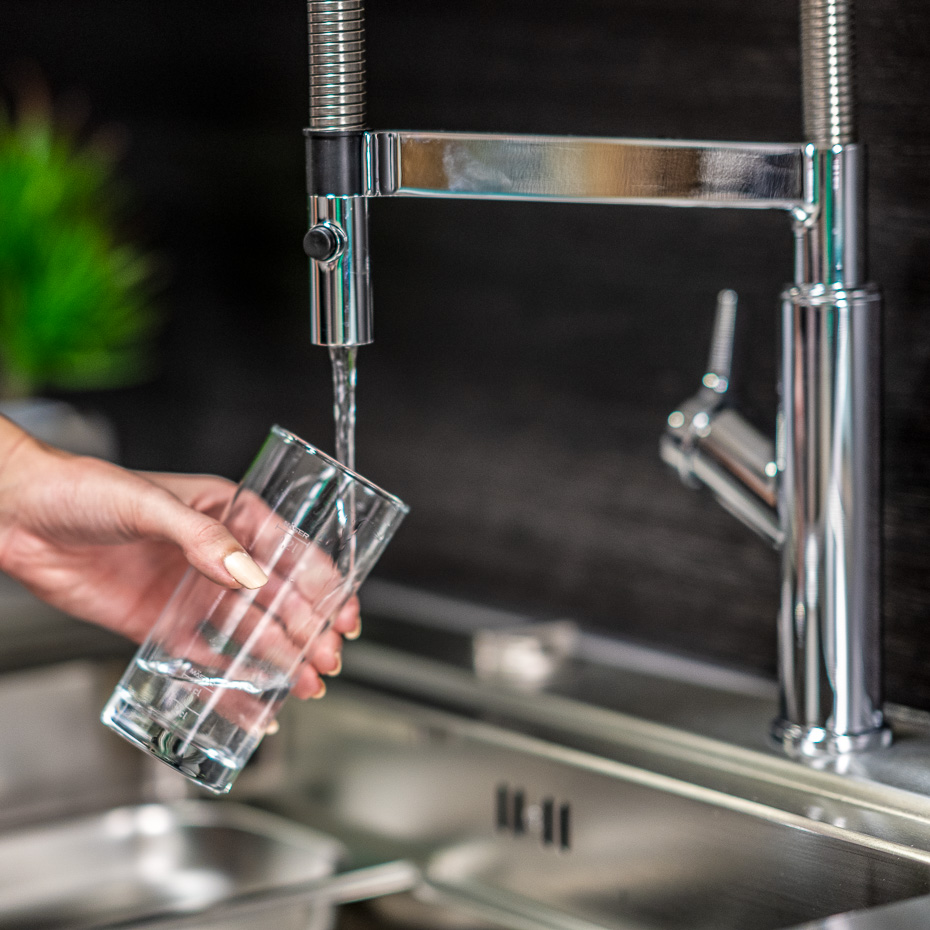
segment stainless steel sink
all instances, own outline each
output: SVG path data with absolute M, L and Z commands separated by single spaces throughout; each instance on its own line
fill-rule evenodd
M 322 930 L 337 920 L 340 930 L 498 927 L 522 930 L 890 930 L 930 927 L 930 726 L 925 718 L 893 710 L 895 746 L 839 768 L 814 769 L 783 758 L 761 739 L 775 706 L 766 683 L 611 645 L 583 643 L 599 661 L 575 658 L 533 684 L 474 673 L 466 622 L 456 623 L 457 646 L 409 621 L 405 640 L 367 612 L 366 638 L 346 650 L 344 671 L 323 702 L 287 702 L 279 735 L 268 740 L 237 784 L 235 801 L 165 800 L 188 784 L 161 767 L 134 767 L 143 754 L 109 743 L 96 715 L 112 685 L 111 670 L 89 663 L 30 671 L 0 681 L 0 729 L 11 734 L 0 748 L 0 930 Z M 380 897 L 364 911 L 337 912 L 335 904 Z M 57 748 L 56 766 L 49 766 L 49 746 Z
M 195 799 L 190 784 L 115 737 L 99 724 L 99 711 L 125 663 L 90 659 L 8 672 L 0 677 L 0 910 L 0 930 L 113 930 L 117 928 L 207 930 L 324 930 L 334 922 L 337 905 L 412 887 L 420 874 L 409 862 L 384 860 L 362 863 L 351 860 L 344 845 L 330 836 L 261 809 L 259 794 L 273 792 L 287 770 L 286 740 L 269 741 L 238 785 L 236 801 Z
M 554 690 L 528 692 L 477 679 L 471 672 L 378 645 L 354 644 L 343 678 L 318 705 L 292 707 L 285 725 L 298 735 L 294 759 L 303 784 L 292 789 L 290 810 L 353 843 L 420 859 L 425 879 L 398 926 L 434 928 L 450 913 L 471 914 L 493 926 L 563 930 L 860 930 L 930 926 L 930 800 L 924 793 L 871 779 L 868 766 L 843 773 L 804 767 L 762 747 L 747 747 L 564 697 Z M 767 720 L 771 710 L 765 695 L 729 692 L 665 681 L 669 703 L 711 732 L 721 729 L 724 721 L 703 718 L 715 711 Z M 926 749 L 926 735 L 899 723 L 899 744 L 874 765 L 904 771 Z M 400 912 L 396 900 L 384 914 Z
M 124 807 L 41 826 L 23 828 L 0 835 L 0 926 L 6 930 L 28 930 L 125 925 L 155 916 L 198 913 L 227 901 L 266 891 L 282 891 L 332 875 L 343 853 L 341 845 L 330 838 L 256 810 L 234 804 L 190 801 L 172 804 L 148 804 Z M 312 902 L 287 903 L 273 911 L 274 926 L 280 930 L 329 927 L 332 919 L 329 905 Z M 206 916 L 196 927 L 253 926 L 225 913 L 220 924 Z
M 571 789 L 578 818 L 575 848 L 560 853 L 537 843 L 498 839 L 478 840 L 451 848 L 433 859 L 426 877 L 435 889 L 484 910 L 529 916 L 543 912 L 564 927 L 586 922 L 592 927 L 632 930 L 719 930 L 723 928 L 781 929 L 818 919 L 930 894 L 930 862 L 906 847 L 893 848 L 861 837 L 830 835 L 769 814 L 773 819 L 726 809 L 710 800 L 697 800 L 629 783 L 599 784 L 600 778 L 575 778 Z M 923 914 L 930 921 L 930 907 Z

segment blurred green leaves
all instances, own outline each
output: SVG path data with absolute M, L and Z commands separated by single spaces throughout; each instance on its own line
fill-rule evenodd
M 121 199 L 115 179 L 115 155 L 100 144 L 80 144 L 74 135 L 55 123 L 48 108 L 40 106 L 23 111 L 16 119 L 0 108 L 0 395 L 26 396 L 43 389 L 75 390 L 122 386 L 142 380 L 150 373 L 152 338 L 156 316 L 148 300 L 154 260 L 119 237 Z

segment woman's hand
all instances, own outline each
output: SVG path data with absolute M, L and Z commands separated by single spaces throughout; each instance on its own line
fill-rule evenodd
M 110 629 L 141 643 L 189 564 L 225 589 L 261 587 L 267 578 L 219 519 L 237 487 L 230 481 L 210 476 L 132 472 L 98 459 L 71 455 L 40 443 L 12 423 L 0 417 L 0 568 L 43 600 L 69 614 Z M 342 636 L 356 637 L 360 628 L 357 598 L 351 599 L 312 648 L 293 692 L 301 697 L 320 696 L 326 691 L 319 674 L 336 674 L 340 670 Z

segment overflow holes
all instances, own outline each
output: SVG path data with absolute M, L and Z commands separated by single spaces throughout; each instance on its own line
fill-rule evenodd
M 544 797 L 536 802 L 529 800 L 525 789 L 502 783 L 496 789 L 494 801 L 494 822 L 497 831 L 517 837 L 535 837 L 542 845 L 568 851 L 571 846 L 571 810 L 569 802 L 561 802 L 550 796 Z

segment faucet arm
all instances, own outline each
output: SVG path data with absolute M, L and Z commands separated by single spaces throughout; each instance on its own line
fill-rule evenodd
M 740 143 L 564 136 L 407 131 L 366 132 L 370 195 L 500 199 L 776 209 L 807 214 L 808 154 L 800 143 Z

